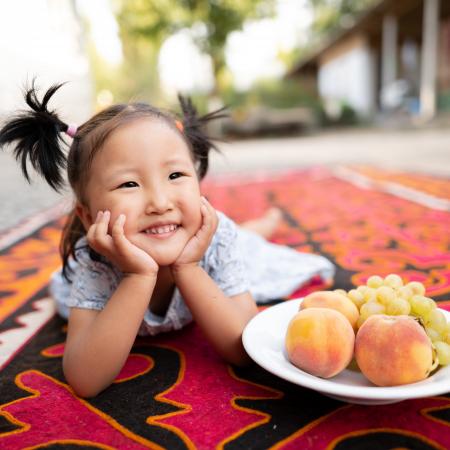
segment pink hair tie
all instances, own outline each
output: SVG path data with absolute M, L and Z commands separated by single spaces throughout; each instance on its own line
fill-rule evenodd
M 66 134 L 73 138 L 75 137 L 77 130 L 77 125 L 73 124 L 72 124 L 70 125 L 69 125 L 66 131 Z
M 180 120 L 175 120 L 175 124 L 176 126 L 179 130 L 179 131 L 183 133 L 184 129 L 184 125 L 183 124 Z

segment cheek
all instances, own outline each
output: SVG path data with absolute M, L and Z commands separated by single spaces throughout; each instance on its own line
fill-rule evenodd
M 201 227 L 202 221 L 202 216 L 200 208 L 201 207 L 200 198 L 196 203 L 195 207 L 192 208 L 192 222 L 193 226 L 196 230 Z
M 118 218 L 120 214 L 124 214 L 126 216 L 126 220 L 124 226 L 124 232 L 127 233 L 135 231 L 136 223 L 135 217 L 134 215 L 133 208 L 123 208 L 118 209 L 111 209 L 111 217 L 109 227 L 109 231 L 111 232 L 113 226 Z
M 90 212 L 94 222 L 98 211 L 110 211 L 110 218 L 108 226 L 108 233 L 111 234 L 112 228 L 118 218 L 120 214 L 125 214 L 126 220 L 124 227 L 125 232 L 132 230 L 134 221 L 133 210 L 130 206 L 126 207 L 116 205 L 112 203 L 105 202 L 99 203 L 93 203 L 90 208 Z

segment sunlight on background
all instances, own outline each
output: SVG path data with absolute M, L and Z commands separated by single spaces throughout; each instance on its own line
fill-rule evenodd
M 227 62 L 237 89 L 247 89 L 256 79 L 278 76 L 285 72 L 285 67 L 278 57 L 280 53 L 289 51 L 306 41 L 306 31 L 312 20 L 312 12 L 307 6 L 305 0 L 278 0 L 276 7 L 276 14 L 274 18 L 247 22 L 242 31 L 231 33 L 225 50 Z M 213 66 L 209 56 L 201 53 L 194 43 L 195 34 L 202 32 L 202 26 L 193 29 L 182 30 L 167 39 L 161 47 L 158 66 L 163 89 L 169 93 L 178 92 L 210 92 L 214 86 Z M 108 0 L 76 0 L 80 10 L 89 20 L 93 38 L 98 54 L 107 62 L 113 65 L 119 64 L 123 58 L 118 26 Z
M 84 34 L 70 4 L 66 2 L 50 2 L 46 0 L 17 0 L 8 2 L 0 2 L 0 27 L 2 39 L 0 39 L 0 51 L 2 56 L 1 91 L 1 100 L 0 111 L 6 111 L 15 108 L 23 103 L 22 90 L 35 77 L 38 88 L 56 83 L 69 82 L 59 93 L 55 102 L 59 105 L 72 104 L 71 108 L 65 108 L 65 119 L 78 121 L 90 113 L 92 103 L 91 78 L 89 62 L 84 50 Z
M 279 76 L 285 72 L 286 68 L 277 56 L 281 53 L 289 51 L 306 41 L 307 35 L 306 31 L 312 20 L 312 12 L 306 5 L 305 0 L 278 0 L 277 5 L 277 15 L 272 19 L 267 19 L 245 23 L 243 30 L 231 33 L 227 44 L 226 53 L 228 66 L 233 75 L 236 88 L 242 90 L 248 89 L 254 81 L 260 78 Z
M 159 73 L 163 89 L 169 93 L 184 92 L 199 92 L 206 93 L 211 91 L 214 86 L 213 65 L 210 56 L 202 53 L 194 43 L 195 35 L 203 32 L 202 26 L 198 26 L 192 30 L 182 30 L 167 39 L 163 44 L 160 50 L 158 65 Z
M 69 69 L 72 75 L 84 75 L 88 70 L 88 61 L 82 55 L 80 48 L 81 30 L 66 5 L 54 5 L 51 9 L 46 0 L 35 0 L 31 2 L 24 0 L 17 0 L 8 3 L 7 7 L 2 9 L 0 16 L 0 24 L 2 35 L 10 39 L 0 39 L 0 46 L 3 61 L 14 61 L 23 59 L 25 62 L 24 67 L 20 66 L 18 70 L 30 72 L 35 68 L 46 68 L 58 69 L 56 75 Z M 69 28 L 73 33 L 64 33 Z M 45 27 L 38 26 L 45 23 Z
M 92 96 L 96 95 L 96 107 L 105 107 L 113 101 L 112 91 L 103 90 L 94 95 L 91 69 L 87 52 L 87 31 L 97 53 L 107 70 L 119 70 L 124 58 L 118 23 L 114 14 L 112 0 L 79 0 L 71 1 L 49 0 L 16 0 L 0 7 L 0 25 L 3 35 L 9 38 L 0 40 L 0 48 L 4 60 L 9 62 L 7 72 L 3 75 L 2 110 L 13 108 L 20 100 L 20 88 L 36 74 L 42 86 L 57 82 L 71 81 L 60 93 L 61 103 L 76 97 L 76 90 L 83 92 L 83 102 L 77 101 L 72 111 L 75 117 L 83 117 L 92 104 Z M 235 88 L 245 90 L 258 79 L 282 75 L 286 69 L 278 56 L 303 43 L 307 37 L 307 31 L 312 15 L 306 4 L 306 0 L 278 0 L 276 4 L 276 16 L 270 19 L 246 21 L 242 30 L 231 33 L 224 50 L 227 63 Z M 213 64 L 210 56 L 201 52 L 195 44 L 195 39 L 205 33 L 205 24 L 199 24 L 188 29 L 181 30 L 167 39 L 161 47 L 158 63 L 161 87 L 165 94 L 172 95 L 177 92 L 191 93 L 195 92 L 208 94 L 214 90 Z
M 289 51 L 300 44 L 306 42 L 306 31 L 312 20 L 312 12 L 307 6 L 305 0 L 278 0 L 276 7 L 276 16 L 272 19 L 267 19 L 256 21 L 247 21 L 242 30 L 230 34 L 225 51 L 228 68 L 232 74 L 235 87 L 242 90 L 248 89 L 257 79 L 282 75 L 287 70 L 278 57 L 280 53 Z M 193 36 L 197 30 L 183 30 L 167 40 L 161 49 L 159 63 L 161 80 L 164 87 L 169 91 L 190 91 L 209 92 L 213 88 L 214 78 L 212 72 L 212 65 L 207 55 L 202 55 L 193 42 Z
M 102 58 L 108 63 L 115 66 L 121 63 L 123 59 L 122 46 L 119 34 L 119 27 L 112 10 L 111 5 L 109 0 L 77 0 L 77 6 L 82 14 L 86 16 L 89 21 L 91 34 L 97 51 Z

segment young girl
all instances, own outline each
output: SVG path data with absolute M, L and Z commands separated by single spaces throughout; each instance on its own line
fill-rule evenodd
M 63 233 L 61 245 L 63 268 L 52 277 L 50 288 L 60 313 L 68 319 L 68 331 L 63 362 L 64 376 L 79 396 L 94 396 L 111 384 L 125 363 L 137 334 L 143 335 L 178 329 L 194 320 L 220 355 L 233 365 L 247 362 L 241 339 L 244 327 L 257 312 L 255 300 L 265 301 L 287 295 L 314 276 L 330 279 L 335 271 L 332 264 L 321 256 L 299 253 L 286 247 L 272 244 L 256 234 L 238 227 L 222 213 L 216 211 L 201 194 L 199 182 L 208 170 L 208 151 L 215 147 L 201 129 L 207 122 L 222 116 L 219 110 L 200 118 L 190 101 L 180 97 L 182 114 L 180 118 L 143 103 L 124 104 L 112 106 L 97 114 L 77 128 L 64 123 L 55 112 L 48 109 L 48 102 L 61 85 L 51 87 L 40 102 L 33 84 L 24 97 L 30 109 L 7 122 L 0 132 L 0 146 L 14 142 L 16 159 L 21 160 L 24 175 L 28 181 L 27 161 L 40 172 L 52 188 L 59 190 L 63 185 L 63 168 L 67 166 L 68 180 L 75 196 L 75 206 Z M 248 226 L 265 234 L 278 212 L 272 211 L 261 221 L 251 222 Z M 63 153 L 63 133 L 73 138 L 68 154 Z

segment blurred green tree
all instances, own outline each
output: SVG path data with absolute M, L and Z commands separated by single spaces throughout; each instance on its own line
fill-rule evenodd
M 158 51 L 166 38 L 183 29 L 200 28 L 200 32 L 193 33 L 194 42 L 200 50 L 211 57 L 216 85 L 216 93 L 220 92 L 221 84 L 225 84 L 229 78 L 226 73 L 225 46 L 228 35 L 233 31 L 241 29 L 245 20 L 250 19 L 258 19 L 273 16 L 275 1 L 271 0 L 116 0 L 118 21 L 127 62 L 130 67 L 140 67 L 147 64 L 142 58 L 153 58 L 153 70 L 155 70 Z M 147 56 L 137 50 L 143 46 L 147 47 L 148 52 Z M 134 92 L 142 91 L 143 86 L 134 86 Z
M 318 38 L 338 28 L 345 28 L 352 25 L 355 16 L 381 0 L 309 0 L 314 12 L 314 20 L 312 26 L 312 33 Z

